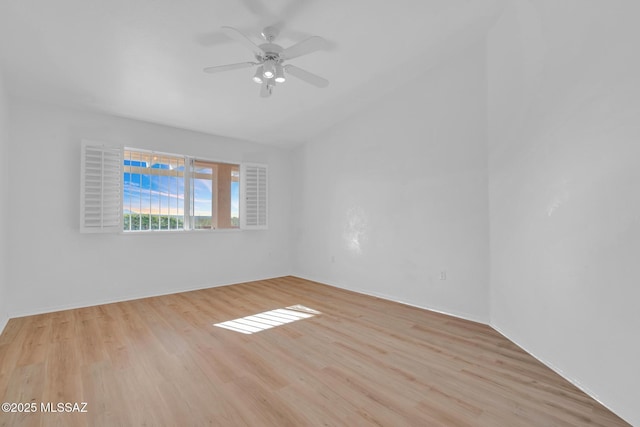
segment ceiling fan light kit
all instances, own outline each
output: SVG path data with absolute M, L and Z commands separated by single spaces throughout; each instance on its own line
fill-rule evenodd
M 270 26 L 264 28 L 261 34 L 266 43 L 257 45 L 237 29 L 230 27 L 221 27 L 227 36 L 243 44 L 253 52 L 257 62 L 249 62 L 209 67 L 203 70 L 208 73 L 214 73 L 231 70 L 258 66 L 252 80 L 262 85 L 260 93 L 261 97 L 269 97 L 277 83 L 285 83 L 287 73 L 321 89 L 328 86 L 328 80 L 290 64 L 283 64 L 283 62 L 327 47 L 326 39 L 316 36 L 310 37 L 286 49 L 272 42 L 278 35 L 278 29 Z
M 253 78 L 254 82 L 259 83 L 257 84 L 262 84 L 264 80 L 264 75 L 263 66 L 259 66 L 256 70 L 256 72 Z
M 274 77 L 275 75 L 275 67 L 274 60 L 270 59 L 269 59 L 264 62 L 263 69 L 264 69 L 263 74 L 265 78 L 270 79 Z
M 282 65 L 277 63 L 276 68 L 275 81 L 278 83 L 284 83 L 286 80 L 284 73 L 284 69 Z

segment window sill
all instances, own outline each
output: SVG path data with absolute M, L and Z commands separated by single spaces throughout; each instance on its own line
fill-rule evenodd
M 121 231 L 120 234 L 125 235 L 154 235 L 161 234 L 165 235 L 170 234 L 188 234 L 193 233 L 197 234 L 218 233 L 230 233 L 240 232 L 244 229 L 236 228 L 230 228 L 228 229 L 203 229 L 181 230 L 148 230 L 126 231 Z

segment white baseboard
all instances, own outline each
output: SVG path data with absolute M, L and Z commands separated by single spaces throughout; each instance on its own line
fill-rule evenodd
M 512 342 L 541 363 L 556 373 L 599 403 L 610 411 L 622 418 L 618 411 L 613 409 L 599 398 L 599 396 L 587 387 L 583 385 L 580 381 L 568 375 L 553 364 L 539 357 L 517 341 L 512 338 L 499 327 L 492 323 L 488 324 L 499 333 Z
M 9 320 L 9 318 L 7 315 L 3 314 L 1 315 L 0 316 L 0 334 L 1 336 L 4 331 L 4 327 L 5 328 Z
M 282 277 L 281 275 L 267 278 L 254 278 L 244 279 L 228 283 L 224 282 L 211 284 L 211 283 L 176 289 L 166 289 L 158 292 L 148 293 L 134 293 L 115 298 L 98 299 L 90 301 L 85 301 L 62 305 L 36 308 L 25 310 L 21 310 L 9 313 L 9 317 L 13 318 L 29 316 L 68 310 L 115 303 L 174 294 L 218 287 L 254 281 L 268 280 L 273 278 Z
M 402 300 L 396 298 L 392 296 L 380 293 L 365 290 L 350 286 L 346 286 L 339 284 L 329 284 L 323 280 L 306 275 L 294 274 L 292 276 L 320 283 L 329 286 L 350 291 L 364 295 L 370 296 L 394 302 L 413 307 L 446 315 L 487 325 L 489 325 L 488 319 L 482 319 L 474 315 L 468 314 L 469 313 L 456 312 L 434 307 L 418 305 Z
M 619 412 L 613 409 L 607 404 L 601 400 L 599 396 L 576 379 L 569 376 L 553 364 L 541 358 L 513 339 L 505 332 L 491 322 L 463 313 L 456 313 L 429 307 L 421 306 L 396 299 L 387 295 L 366 291 L 352 287 L 333 284 L 328 284 L 323 280 L 305 275 L 295 274 L 292 276 L 320 283 L 325 285 L 347 290 L 361 294 L 375 297 L 426 310 L 435 312 L 487 325 L 515 344 L 528 354 L 572 384 L 609 410 L 622 418 Z

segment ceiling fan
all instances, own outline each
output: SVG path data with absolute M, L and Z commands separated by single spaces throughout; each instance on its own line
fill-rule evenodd
M 318 36 L 313 36 L 285 49 L 273 42 L 279 33 L 277 27 L 269 26 L 264 28 L 261 35 L 266 42 L 257 46 L 245 35 L 237 29 L 230 27 L 222 27 L 222 31 L 229 37 L 243 44 L 253 52 L 257 62 L 245 62 L 204 68 L 204 72 L 212 73 L 258 66 L 252 80 L 262 85 L 260 96 L 269 97 L 277 83 L 285 83 L 287 75 L 291 75 L 319 88 L 324 88 L 329 84 L 328 80 L 290 64 L 284 64 L 285 61 L 326 48 L 328 44 L 326 40 Z

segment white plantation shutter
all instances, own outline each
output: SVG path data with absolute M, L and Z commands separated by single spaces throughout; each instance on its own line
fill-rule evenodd
M 268 191 L 267 166 L 262 164 L 241 164 L 241 187 L 242 191 L 241 196 L 241 228 L 246 229 L 268 229 L 268 200 L 267 195 Z
M 110 146 L 90 141 L 83 141 L 81 149 L 81 198 L 80 231 L 84 233 L 99 233 L 118 232 L 122 231 L 122 158 L 122 148 Z

